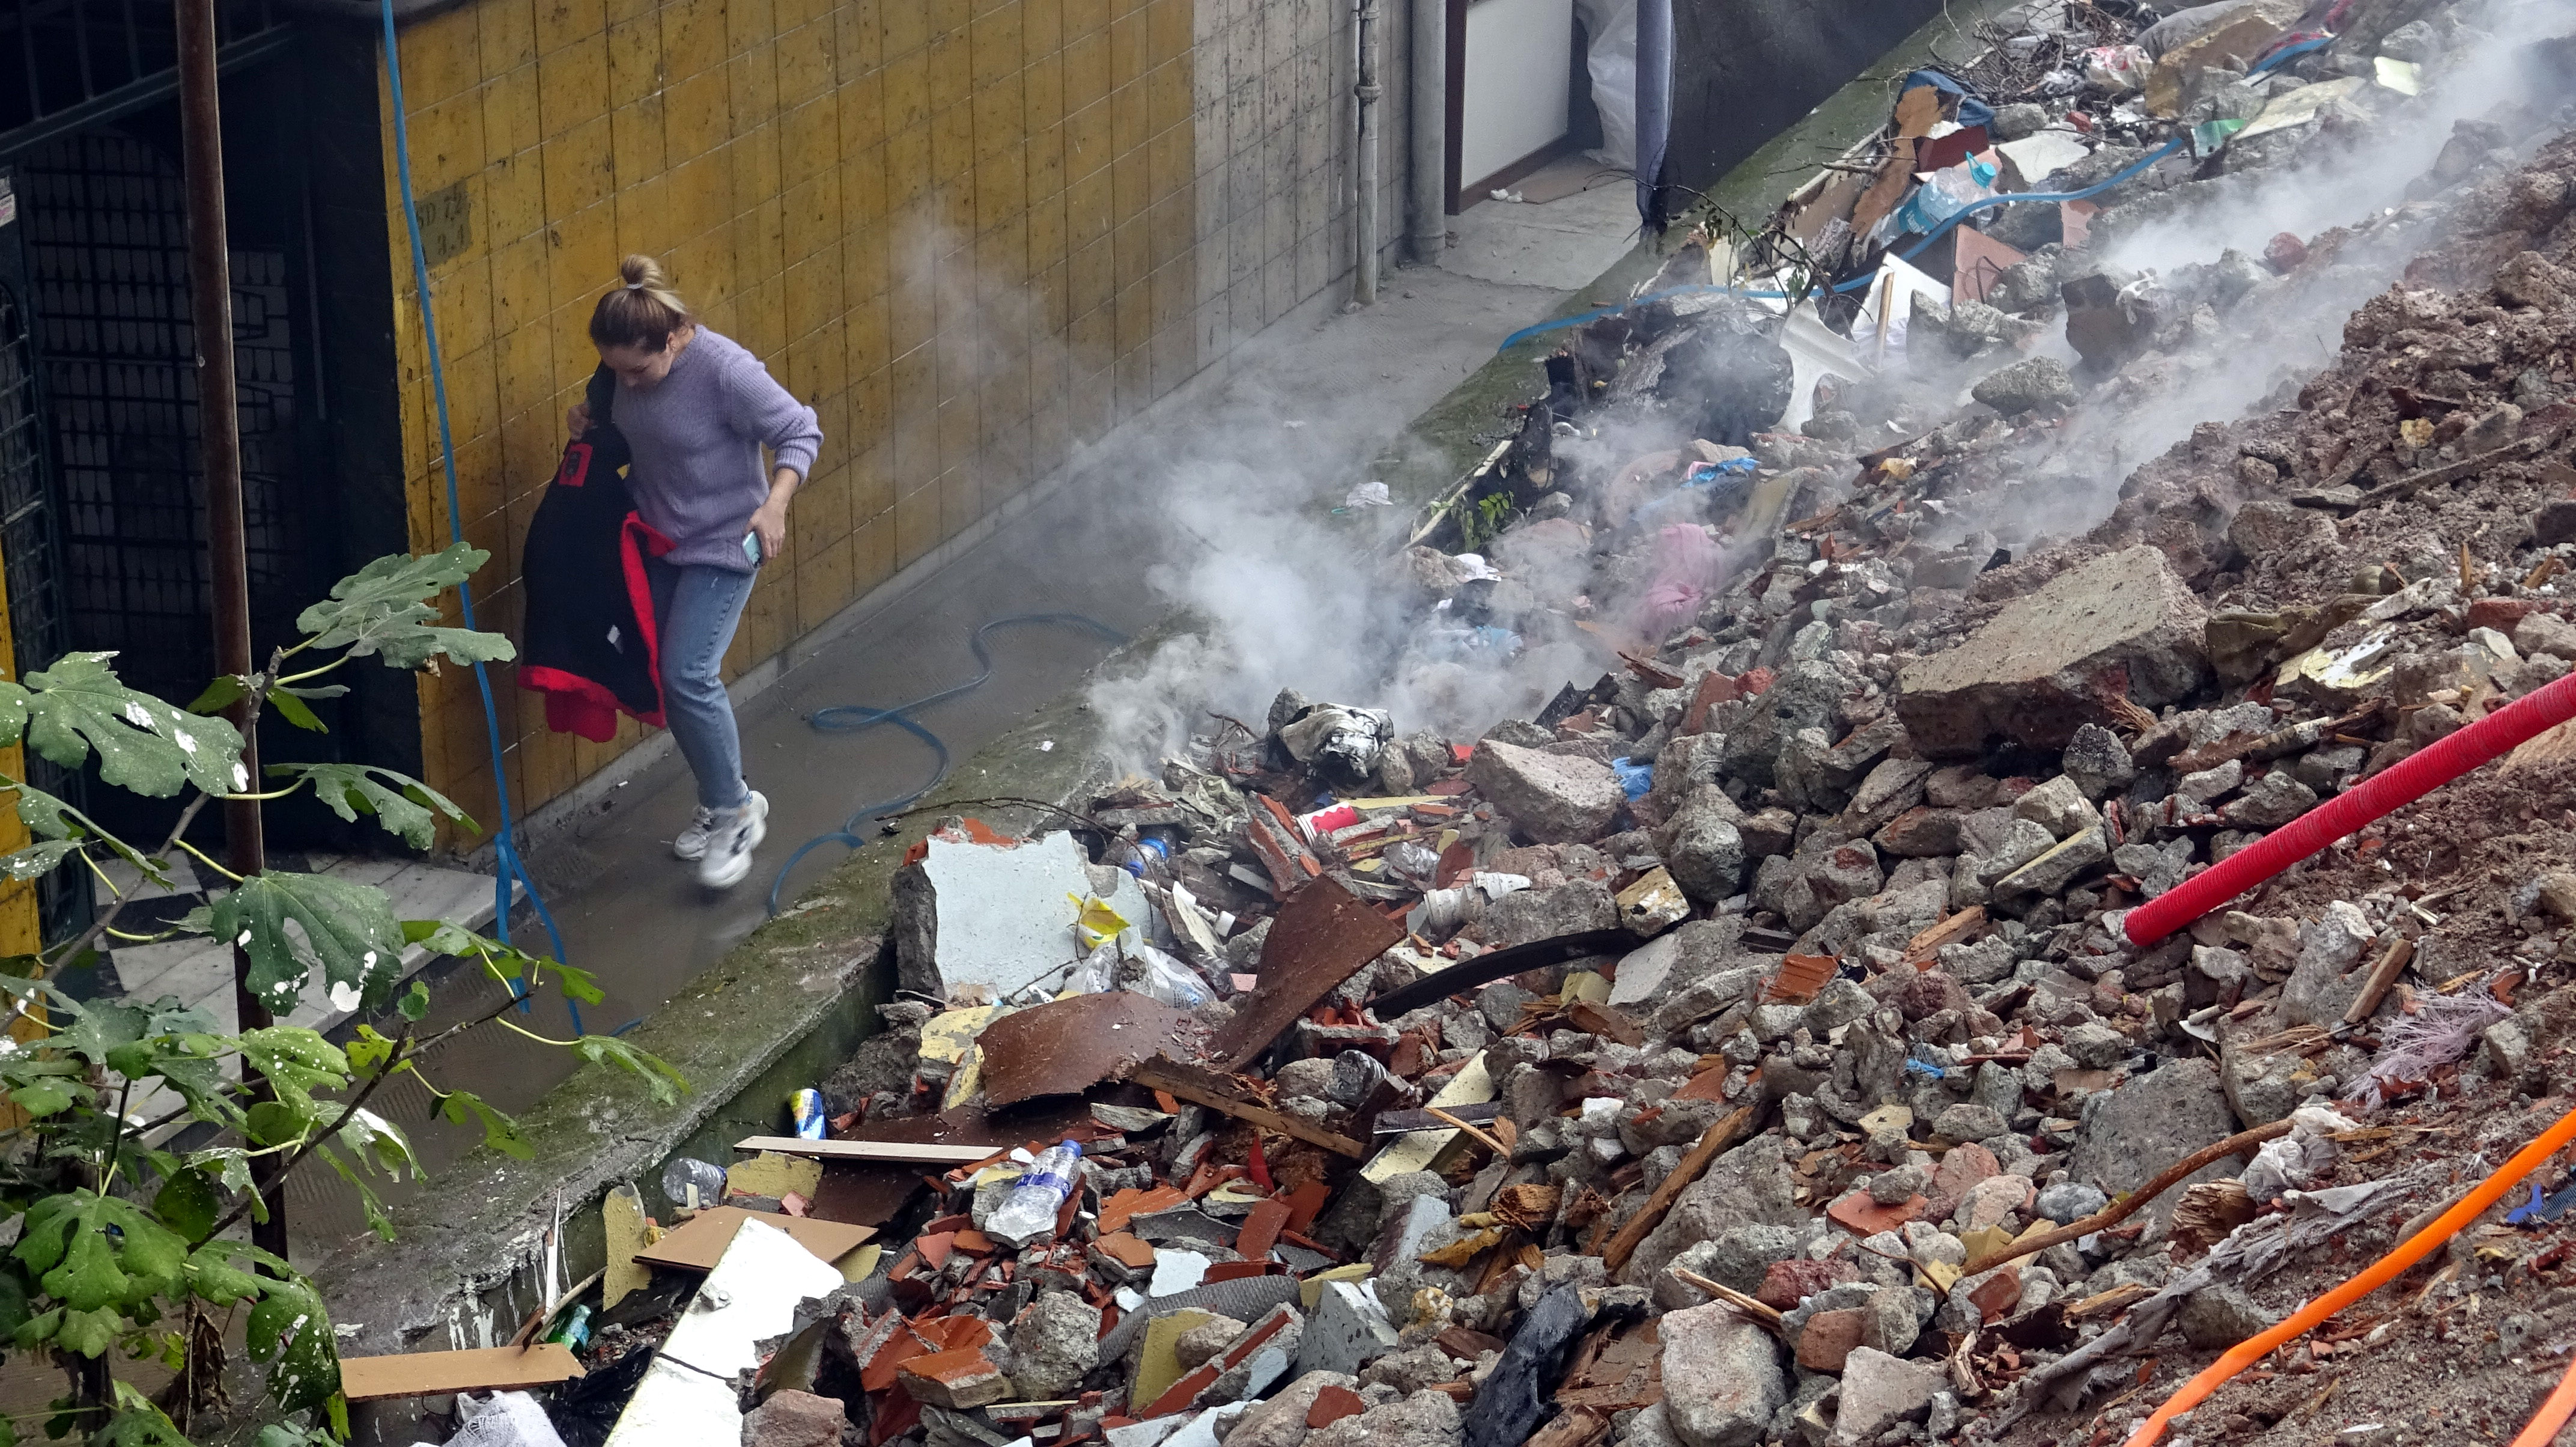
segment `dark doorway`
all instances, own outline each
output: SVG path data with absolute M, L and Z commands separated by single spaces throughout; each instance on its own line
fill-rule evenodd
M 117 651 L 120 676 L 141 689 L 181 701 L 194 697 L 214 670 L 209 619 L 212 605 L 197 438 L 195 344 L 189 317 L 185 198 L 178 169 L 163 149 L 122 128 L 66 135 L 29 153 L 21 163 L 22 202 L 52 429 L 67 634 L 73 648 Z M 254 638 L 285 637 L 302 602 L 313 594 L 299 522 L 307 480 L 297 395 L 297 319 L 286 249 L 252 244 L 231 250 Z
M 14 189 L 16 221 L 0 234 L 0 283 L 18 299 L 22 360 L 35 410 L 28 496 L 45 536 L 23 535 L 11 511 L 6 543 L 13 616 L 44 619 L 44 637 L 19 636 L 20 666 L 38 668 L 67 651 L 116 651 L 119 674 L 135 686 L 184 704 L 215 673 L 206 533 L 177 109 L 166 93 L 74 130 L 54 125 L 0 159 Z M 369 557 L 407 549 L 392 360 L 392 315 L 370 54 L 361 36 L 315 33 L 284 53 L 227 72 L 223 82 L 227 206 L 254 651 L 293 640 L 297 614 Z M 418 772 L 417 709 L 408 677 L 353 666 L 351 696 L 310 701 L 328 732 L 297 731 L 271 714 L 260 739 L 263 760 L 358 760 Z M 268 837 L 280 848 L 381 849 L 383 837 L 298 798 L 267 810 Z M 157 840 L 178 806 L 94 786 L 83 802 L 110 828 Z M 206 811 L 198 826 L 219 838 L 219 811 Z

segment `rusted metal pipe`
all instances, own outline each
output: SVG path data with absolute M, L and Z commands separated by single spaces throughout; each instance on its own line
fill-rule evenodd
M 218 80 L 218 38 L 213 0 L 174 0 L 193 335 L 195 341 L 200 468 L 205 486 L 215 649 L 218 670 L 247 677 L 253 670 L 247 585 L 247 562 Z M 226 868 L 246 877 L 265 867 L 261 808 L 255 800 L 228 799 L 223 802 Z M 254 1244 L 284 1259 L 288 1248 L 282 1183 L 261 1180 L 267 1220 L 253 1224 Z M 235 943 L 232 954 L 239 1030 L 259 1029 L 275 1023 L 269 1008 L 248 989 L 250 963 L 247 950 Z M 260 775 L 255 739 L 250 726 L 254 701 L 246 697 L 224 711 L 243 735 L 243 766 L 254 780 Z M 255 1098 L 267 1098 L 267 1085 L 252 1071 L 246 1077 Z
M 1379 282 L 1379 224 L 1380 144 L 1378 108 L 1383 91 L 1378 78 L 1379 0 L 1360 0 L 1356 18 L 1357 55 L 1355 96 L 1357 112 L 1355 225 L 1357 249 L 1353 301 L 1362 306 L 1375 304 Z

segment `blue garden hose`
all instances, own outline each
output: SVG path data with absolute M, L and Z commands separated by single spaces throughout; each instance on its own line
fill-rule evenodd
M 394 130 L 394 149 L 437 415 L 451 537 L 463 541 L 459 488 L 448 401 L 408 153 L 406 120 L 392 0 L 381 0 L 383 41 Z M 478 660 L 471 665 L 480 695 L 493 770 L 498 814 L 496 835 L 495 924 L 498 940 L 509 944 L 513 880 L 521 884 L 543 925 L 558 961 L 567 960 L 562 936 L 534 880 L 528 875 L 515 843 L 516 831 L 494 696 L 485 665 Z M 461 580 L 457 586 L 463 625 L 470 630 L 478 626 L 469 586 Z M 578 1003 L 567 994 L 565 1001 L 576 1037 L 586 1033 Z M 508 983 L 522 1013 L 532 1010 L 524 984 L 515 978 Z
M 934 754 L 934 770 L 918 787 L 898 797 L 859 805 L 846 817 L 840 828 L 817 836 L 798 847 L 779 868 L 767 900 L 768 913 L 777 915 L 787 875 L 807 854 L 826 844 L 839 843 L 856 850 L 870 841 L 862 831 L 872 819 L 904 809 L 924 797 L 946 777 L 953 759 L 943 740 L 912 716 L 914 712 L 979 689 L 995 673 L 987 635 L 1008 625 L 1049 624 L 1091 631 L 1116 645 L 1128 641 L 1128 635 L 1088 615 L 1068 612 L 1013 614 L 988 621 L 976 629 L 969 642 L 980 670 L 969 680 L 907 702 L 887 707 L 848 705 L 826 707 L 809 716 L 808 723 L 818 731 L 856 734 L 885 724 L 901 729 L 927 745 Z

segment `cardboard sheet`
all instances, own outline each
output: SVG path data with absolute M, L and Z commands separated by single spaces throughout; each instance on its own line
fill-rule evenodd
M 875 1228 L 729 1207 L 718 1207 L 703 1211 L 633 1256 L 634 1260 L 656 1266 L 695 1271 L 711 1271 L 745 1221 L 756 1220 L 783 1231 L 824 1262 L 835 1262 L 874 1237 Z
M 550 1342 L 524 1348 L 509 1346 L 484 1349 L 340 1358 L 342 1389 L 350 1401 L 360 1401 L 447 1394 L 463 1391 L 514 1390 L 559 1383 L 586 1375 L 570 1348 Z

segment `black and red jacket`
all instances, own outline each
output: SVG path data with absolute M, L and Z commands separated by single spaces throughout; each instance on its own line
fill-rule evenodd
M 522 548 L 521 576 L 527 595 L 518 676 L 521 686 L 545 693 L 548 728 L 603 743 L 614 737 L 619 709 L 652 726 L 663 726 L 659 653 L 660 616 L 645 561 L 669 552 L 674 543 L 643 522 L 634 509 L 624 478 L 631 459 L 626 442 L 610 418 L 617 384 L 604 366 L 591 378 L 587 398 L 592 424 L 583 437 L 570 443 L 531 523 Z

